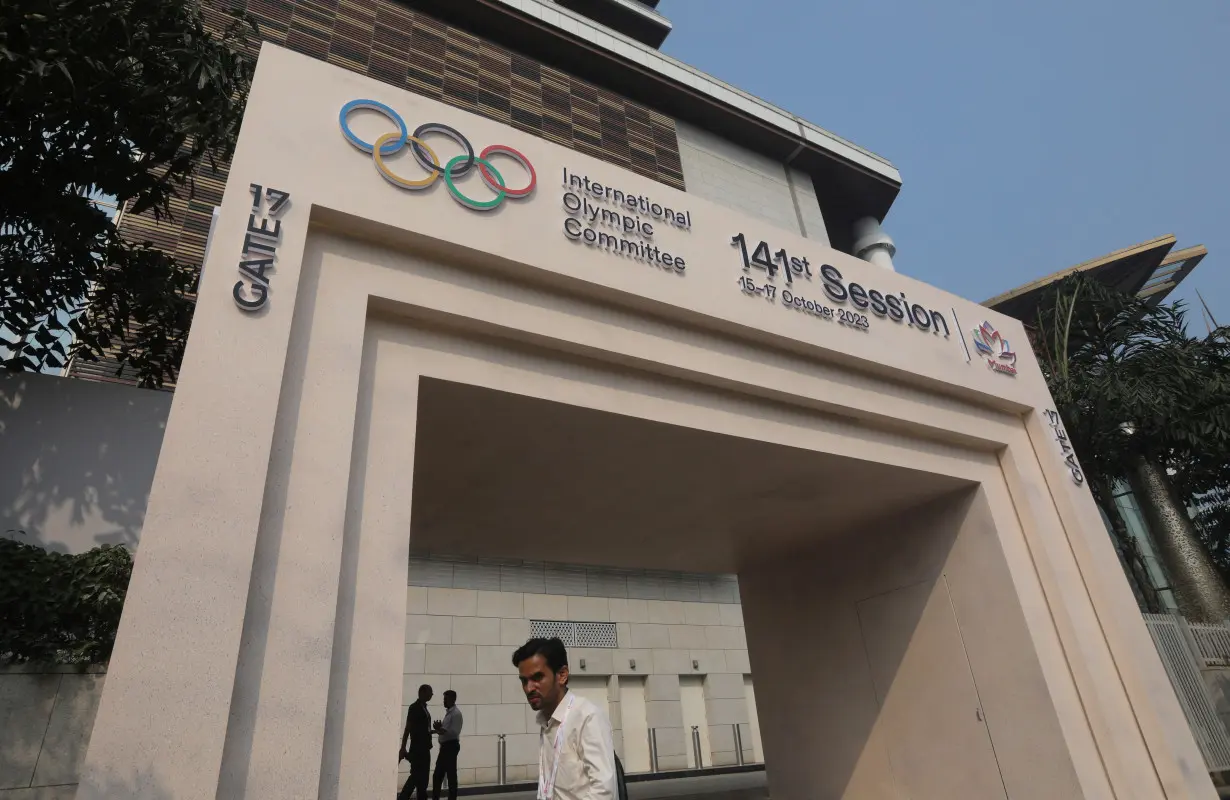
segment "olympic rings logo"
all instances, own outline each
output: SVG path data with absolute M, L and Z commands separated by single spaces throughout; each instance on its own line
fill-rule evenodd
M 529 197 L 535 191 L 537 179 L 533 165 L 521 152 L 507 145 L 489 145 L 477 155 L 468 139 L 455 129 L 442 123 L 423 123 L 410 134 L 405 122 L 399 114 L 387 105 L 373 100 L 357 99 L 347 103 L 341 108 L 339 119 L 342 133 L 349 143 L 361 151 L 372 155 L 377 171 L 388 181 L 398 187 L 414 191 L 426 189 L 442 178 L 452 197 L 466 207 L 479 211 L 492 211 L 507 198 L 517 200 Z M 349 127 L 348 116 L 359 108 L 375 111 L 384 116 L 397 127 L 396 131 L 383 134 L 372 143 L 364 141 Z M 416 162 L 427 173 L 426 177 L 412 180 L 395 173 L 384 159 L 400 151 L 408 144 Z M 530 176 L 528 184 L 520 188 L 509 188 L 500 172 L 489 160 L 498 154 L 516 160 Z M 497 196 L 493 199 L 484 201 L 469 197 L 458 188 L 457 181 L 472 172 L 475 166 L 481 179 Z M 431 135 L 444 136 L 457 144 L 466 152 L 451 159 L 444 166 L 425 138 Z

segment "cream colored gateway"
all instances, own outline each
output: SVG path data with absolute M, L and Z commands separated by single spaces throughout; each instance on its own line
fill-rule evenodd
M 196 315 L 161 452 L 137 565 L 77 797 L 371 800 L 394 795 L 406 625 L 408 560 L 412 552 L 738 574 L 770 790 L 774 799 L 1213 798 L 1212 788 L 1086 487 L 1075 482 L 1046 415 L 1050 397 L 1019 323 L 927 285 L 509 127 L 265 44 L 201 285 Z M 590 669 L 641 715 L 627 730 L 678 730 L 658 743 L 684 755 L 683 704 L 712 721 L 747 710 L 717 688 L 742 692 L 742 669 L 695 646 L 689 659 L 653 645 Z M 510 647 L 438 651 L 450 674 L 511 674 Z M 528 724 L 496 700 L 471 716 L 465 742 Z M 655 659 L 678 676 L 670 699 L 628 663 Z M 989 312 L 990 351 L 983 354 L 969 337 Z M 1005 363 L 1001 341 L 1015 344 L 1015 378 L 985 364 Z

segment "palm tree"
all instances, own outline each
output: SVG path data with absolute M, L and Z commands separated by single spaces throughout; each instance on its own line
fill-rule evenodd
M 1230 574 L 1230 456 L 1230 368 L 1230 328 L 1216 328 L 1196 347 L 1184 353 L 1188 360 L 1178 365 L 1187 372 L 1201 377 L 1187 388 L 1187 401 L 1182 412 L 1186 424 L 1169 427 L 1168 454 L 1173 485 L 1190 508 L 1197 530 L 1224 578 Z
M 1205 339 L 1188 338 L 1182 305 L 1153 306 L 1082 276 L 1073 276 L 1055 285 L 1040 305 L 1030 333 L 1048 384 L 1099 506 L 1109 521 L 1131 582 L 1149 611 L 1161 608 L 1138 549 L 1114 500 L 1114 486 L 1129 482 L 1156 539 L 1182 613 L 1193 619 L 1230 618 L 1230 594 L 1203 541 L 1217 539 L 1217 531 L 1200 530 L 1188 515 L 1186 506 L 1230 496 L 1230 385 L 1230 337 L 1218 330 Z M 1205 515 L 1215 529 L 1217 511 Z M 1205 503 L 1210 509 L 1227 508 L 1225 503 Z

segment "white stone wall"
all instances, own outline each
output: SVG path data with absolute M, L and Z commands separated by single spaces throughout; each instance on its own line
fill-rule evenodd
M 769 222 L 776 226 L 828 244 L 827 231 L 810 176 L 763 155 L 739 146 L 705 130 L 677 121 L 676 125 L 682 164 L 687 191 L 711 201 Z
M 431 684 L 435 694 L 430 706 L 434 719 L 443 714 L 442 695 L 447 688 L 456 691 L 465 722 L 458 776 L 461 783 L 496 783 L 497 735 L 506 734 L 509 781 L 536 780 L 538 729 L 511 662 L 512 652 L 530 637 L 530 620 L 548 620 L 616 623 L 617 648 L 569 648 L 572 675 L 584 678 L 587 685 L 605 683 L 617 750 L 623 757 L 620 681 L 645 681 L 646 726 L 656 729 L 661 769 L 686 769 L 686 747 L 691 747 L 690 732 L 683 729 L 679 676 L 703 676 L 711 752 L 705 756 L 705 766 L 736 764 L 732 724 L 740 724 L 746 762 L 753 761 L 753 734 L 748 725 L 745 677 L 750 671 L 737 583 L 733 576 L 635 572 L 525 563 L 491 563 L 438 558 L 412 560 L 408 592 L 402 721 L 421 684 Z M 401 762 L 402 782 L 409 766 Z

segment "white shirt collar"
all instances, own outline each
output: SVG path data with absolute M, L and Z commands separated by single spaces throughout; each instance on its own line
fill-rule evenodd
M 540 727 L 549 727 L 552 722 L 562 724 L 565 718 L 568 704 L 567 701 L 572 693 L 569 691 L 564 694 L 555 708 L 550 717 L 545 716 L 543 711 L 539 711 L 536 716 L 537 721 Z

